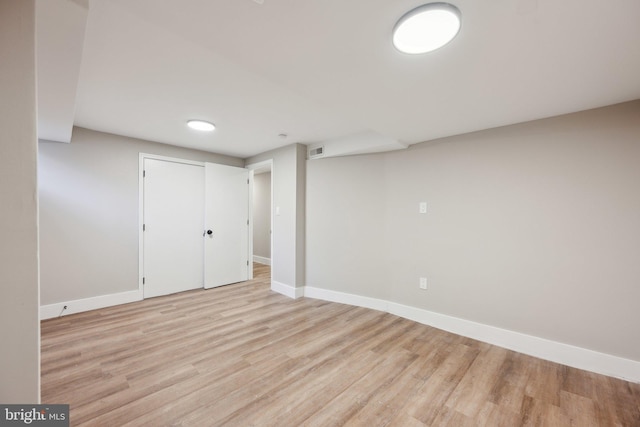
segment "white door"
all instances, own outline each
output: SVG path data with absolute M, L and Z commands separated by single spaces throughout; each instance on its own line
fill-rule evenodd
M 168 294 L 203 287 L 204 280 L 203 273 L 204 267 L 203 263 L 204 191 L 204 170 L 202 166 L 145 158 L 144 163 L 143 194 L 143 256 L 144 298 Z
M 249 258 L 249 173 L 247 169 L 216 164 L 205 163 L 205 187 L 206 191 L 205 214 L 205 259 L 204 288 L 210 288 L 248 280 L 250 267 Z

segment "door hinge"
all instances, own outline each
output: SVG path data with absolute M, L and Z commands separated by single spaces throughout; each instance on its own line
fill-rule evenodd
M 143 178 L 146 177 L 146 170 L 143 170 Z
M 142 279 L 142 283 L 144 286 L 145 282 L 145 277 L 143 277 Z
M 249 184 L 249 179 L 247 179 L 247 184 Z
M 249 219 L 247 219 L 247 225 L 249 225 Z
M 146 224 L 143 224 L 143 231 L 146 231 Z
M 249 266 L 249 261 L 247 259 L 247 266 Z

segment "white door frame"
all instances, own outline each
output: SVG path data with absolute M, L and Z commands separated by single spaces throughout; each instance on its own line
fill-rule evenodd
M 276 256 L 274 252 L 274 232 L 275 234 L 274 225 L 274 191 L 273 193 L 274 186 L 273 184 L 274 180 L 274 162 L 272 158 L 267 160 L 247 165 L 245 167 L 251 171 L 264 168 L 268 166 L 271 172 L 271 180 L 270 185 L 271 189 L 270 194 L 270 232 L 270 253 L 272 277 L 273 277 L 273 272 Z M 250 191 L 250 212 L 251 222 L 253 226 L 253 176 L 253 172 L 250 177 L 251 182 Z M 250 255 L 253 263 L 253 227 L 250 230 L 251 234 L 251 238 Z M 251 273 L 251 279 L 253 279 L 253 269 L 250 269 Z
M 143 276 L 144 278 L 144 237 L 143 233 L 144 215 L 144 161 L 146 159 L 151 159 L 204 167 L 205 162 L 187 160 L 183 159 L 144 153 L 139 153 L 139 207 L 138 211 L 139 223 L 139 251 L 138 286 L 139 296 L 141 300 L 144 299 Z

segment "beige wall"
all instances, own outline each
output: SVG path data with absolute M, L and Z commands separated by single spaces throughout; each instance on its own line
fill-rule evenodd
M 307 286 L 389 300 L 390 290 L 386 266 L 386 230 L 387 226 L 385 196 L 386 192 L 385 155 L 375 155 L 340 157 L 308 161 L 307 170 Z
M 271 186 L 271 172 L 257 174 L 254 176 L 253 197 L 253 255 L 269 259 L 271 258 Z
M 243 166 L 243 161 L 239 159 L 78 128 L 74 128 L 71 144 L 65 144 L 41 141 L 39 159 L 40 223 L 41 253 L 41 301 L 42 305 L 117 293 L 138 289 L 138 178 L 139 152 L 192 160 Z
M 40 396 L 39 325 L 38 302 L 39 298 L 38 273 L 38 230 L 36 106 L 35 37 L 35 2 L 31 0 L 0 0 L 0 127 L 0 199 L 0 222 L 2 229 L 0 244 L 0 400 L 3 404 L 17 403 L 39 403 Z
M 388 154 L 308 161 L 307 208 L 307 283 L 311 286 L 374 297 L 617 356 L 640 361 L 640 342 L 638 338 L 640 285 L 640 100 L 610 107 L 438 140 Z M 418 286 L 418 277 L 427 276 L 429 289 L 423 292 Z M 422 201 L 428 202 L 428 213 L 420 216 L 417 205 Z

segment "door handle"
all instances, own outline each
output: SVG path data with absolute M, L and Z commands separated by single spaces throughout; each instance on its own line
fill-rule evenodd
M 207 236 L 208 235 L 212 235 L 213 234 L 212 229 L 211 231 L 210 229 L 206 231 Z

